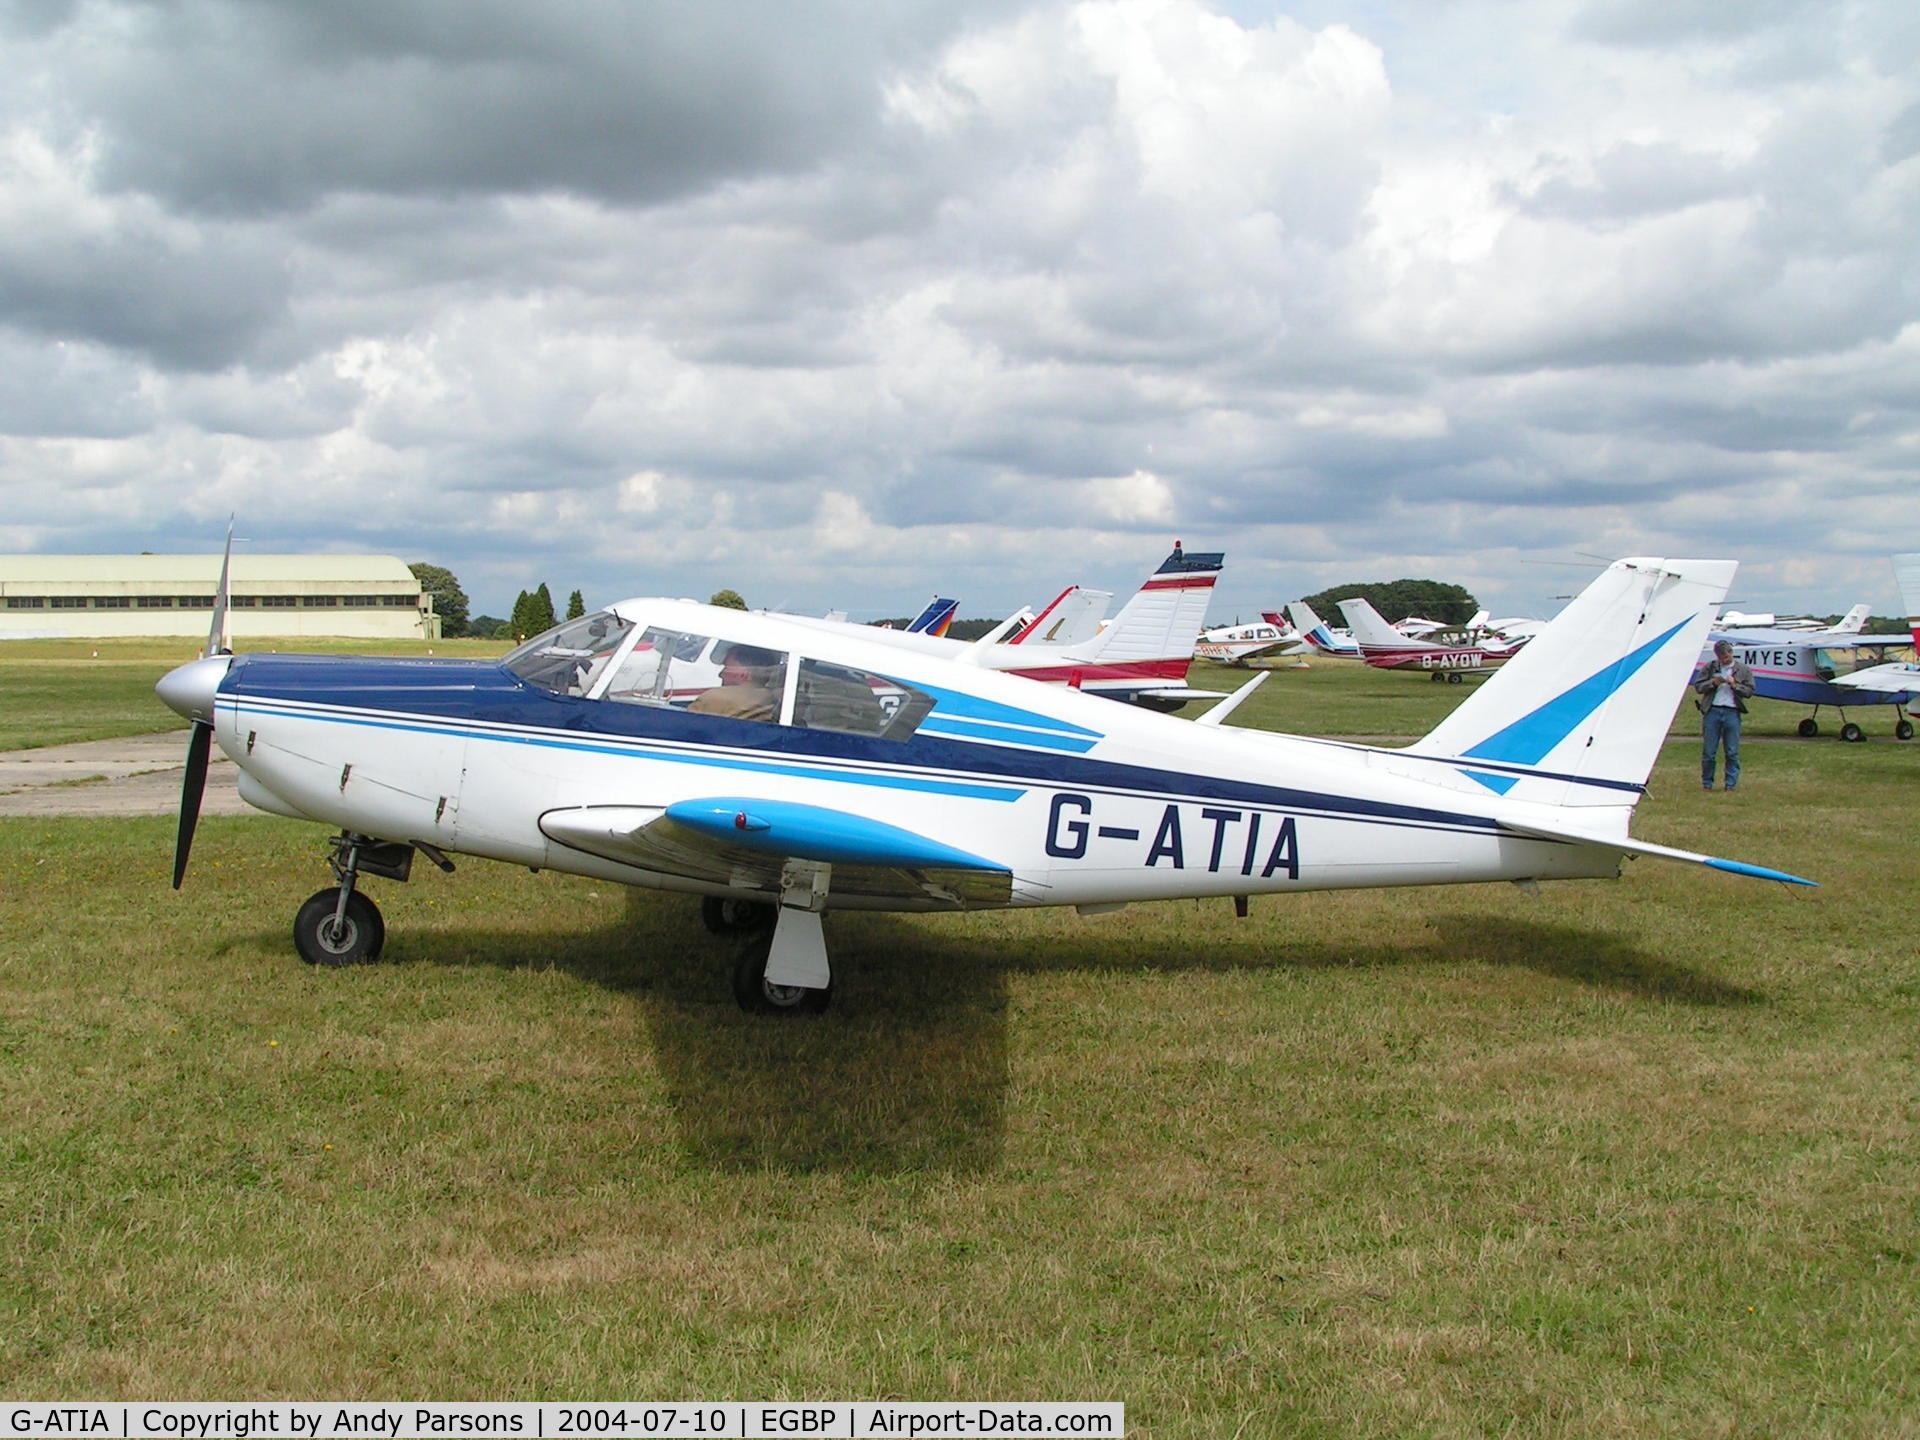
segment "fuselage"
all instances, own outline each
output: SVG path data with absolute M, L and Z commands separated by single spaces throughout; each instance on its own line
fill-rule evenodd
M 635 884 L 720 894 L 726 885 L 557 841 L 555 815 L 597 812 L 629 817 L 716 795 L 843 813 L 931 838 L 1010 871 L 1009 905 L 1092 904 L 1306 889 L 1615 874 L 1617 856 L 1597 848 L 1516 836 L 1497 827 L 1498 801 L 1389 773 L 1381 751 L 1190 723 L 1013 677 L 958 668 L 852 635 L 678 601 L 642 600 L 613 607 L 631 630 L 616 666 L 645 658 L 649 635 L 716 636 L 782 653 L 792 676 L 780 718 L 760 722 L 699 713 L 662 698 L 616 700 L 614 672 L 588 682 L 584 657 L 572 679 L 533 680 L 502 663 L 259 655 L 232 658 L 213 698 L 216 741 L 242 771 L 241 795 L 259 807 L 376 837 Z M 915 723 L 872 734 L 806 723 L 801 707 L 809 672 L 849 675 Z M 914 909 L 972 906 L 931 889 L 907 898 L 833 894 L 830 905 Z

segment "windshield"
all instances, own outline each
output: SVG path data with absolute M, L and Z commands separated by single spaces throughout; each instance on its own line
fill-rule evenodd
M 633 626 L 610 611 L 602 611 L 567 622 L 524 643 L 504 657 L 505 666 L 527 683 L 563 694 L 583 695 L 589 692 Z

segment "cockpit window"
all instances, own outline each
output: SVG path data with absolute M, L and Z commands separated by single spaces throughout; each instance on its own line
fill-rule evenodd
M 590 692 L 634 626 L 609 610 L 572 620 L 531 639 L 508 654 L 502 663 L 525 682 L 562 694 L 584 695 Z

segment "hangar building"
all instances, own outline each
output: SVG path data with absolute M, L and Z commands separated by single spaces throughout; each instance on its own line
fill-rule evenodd
M 0 555 L 0 639 L 31 637 L 207 636 L 223 556 L 201 555 Z M 234 555 L 231 561 L 229 631 L 233 637 L 258 636 L 440 639 L 441 620 L 408 567 L 392 555 Z

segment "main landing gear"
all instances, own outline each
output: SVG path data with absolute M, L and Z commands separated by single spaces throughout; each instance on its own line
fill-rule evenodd
M 777 906 L 731 898 L 709 897 L 702 904 L 703 920 L 714 933 L 744 936 L 734 958 L 731 980 L 736 1001 L 747 1013 L 775 1015 L 809 1015 L 822 1013 L 832 1000 L 832 980 L 821 921 L 832 867 L 814 862 L 787 861 L 781 873 L 781 900 Z
M 1847 720 L 1843 709 L 1841 713 L 1842 723 L 1837 734 L 1840 740 L 1847 743 L 1862 743 L 1866 737 L 1864 730 L 1857 723 Z M 1798 721 L 1796 729 L 1798 735 L 1803 738 L 1812 738 L 1820 735 L 1817 705 L 1813 714 Z M 1914 738 L 1915 728 L 1911 720 L 1903 715 L 1894 726 L 1894 737 L 1902 742 Z
M 453 863 L 437 850 L 413 844 L 383 841 L 345 830 L 329 840 L 331 851 L 328 861 L 338 884 L 315 893 L 301 906 L 294 921 L 293 936 L 297 952 L 309 965 L 346 966 L 377 960 L 385 941 L 385 927 L 382 915 L 372 900 L 355 888 L 362 873 L 405 882 L 408 878 L 416 847 L 443 870 L 452 873 Z

